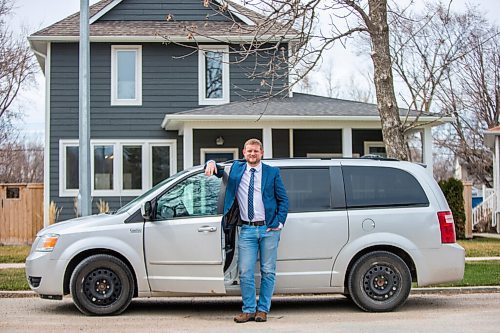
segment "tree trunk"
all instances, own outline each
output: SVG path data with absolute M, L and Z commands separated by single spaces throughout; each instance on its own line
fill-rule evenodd
M 387 22 L 387 0 L 369 0 L 369 11 L 370 23 L 368 27 L 371 36 L 372 52 L 371 56 L 374 68 L 374 79 L 378 109 L 381 118 L 382 132 L 387 154 L 387 157 L 402 160 L 408 160 L 409 155 L 405 144 L 404 133 L 400 118 L 396 99 L 394 89 L 391 58 L 389 44 L 389 30 Z

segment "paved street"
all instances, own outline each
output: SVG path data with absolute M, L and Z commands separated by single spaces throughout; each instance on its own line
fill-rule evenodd
M 268 323 L 258 323 L 234 324 L 231 318 L 238 310 L 240 303 L 239 297 L 221 298 L 150 299 L 134 300 L 128 310 L 118 317 L 88 317 L 81 315 L 73 305 L 70 298 L 66 298 L 62 301 L 50 301 L 37 298 L 0 298 L 0 332 L 132 332 L 136 333 L 145 332 L 278 332 L 382 332 L 386 333 L 435 332 L 475 332 L 497 332 L 500 325 L 500 293 L 490 294 L 420 295 L 412 295 L 399 311 L 391 313 L 366 313 L 359 311 L 348 299 L 338 296 L 277 297 Z

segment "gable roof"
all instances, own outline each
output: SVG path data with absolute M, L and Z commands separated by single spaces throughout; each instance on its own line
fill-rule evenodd
M 103 0 L 91 6 L 89 10 L 90 24 L 89 32 L 91 41 L 103 41 L 107 39 L 124 40 L 165 41 L 164 36 L 173 41 L 199 41 L 203 42 L 216 41 L 243 41 L 257 39 L 257 40 L 284 41 L 296 38 L 297 32 L 288 27 L 275 24 L 270 27 L 262 27 L 257 24 L 265 22 L 265 17 L 249 9 L 230 1 L 226 1 L 228 5 L 227 15 L 239 18 L 241 22 L 230 19 L 223 21 L 213 21 L 205 19 L 201 20 L 181 21 L 163 19 L 159 20 L 99 20 L 125 0 Z M 79 37 L 79 23 L 80 17 L 79 12 L 34 33 L 29 37 L 30 41 L 77 41 Z M 219 6 L 219 1 L 211 0 L 211 7 Z M 199 5 L 203 7 L 202 0 Z
M 380 121 L 380 116 L 376 104 L 353 101 L 300 93 L 294 93 L 292 97 L 274 97 L 260 102 L 250 101 L 233 102 L 228 104 L 205 107 L 166 115 L 161 127 L 168 129 L 177 129 L 179 123 L 186 121 L 229 120 L 245 120 L 249 121 L 264 120 L 331 120 L 348 121 L 355 120 Z M 407 113 L 410 120 L 418 119 L 423 122 L 436 122 L 436 125 L 452 121 L 450 117 L 444 117 L 434 114 L 421 114 L 412 110 L 408 115 L 408 110 L 400 108 L 400 117 L 406 117 Z

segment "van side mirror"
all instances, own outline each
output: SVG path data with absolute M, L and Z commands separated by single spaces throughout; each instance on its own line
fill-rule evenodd
M 141 207 L 141 214 L 143 217 L 145 221 L 151 221 L 153 218 L 153 212 L 152 205 L 151 201 L 147 201 L 143 203 Z

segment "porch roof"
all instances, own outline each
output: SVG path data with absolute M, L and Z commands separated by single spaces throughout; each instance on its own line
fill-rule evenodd
M 234 102 L 222 105 L 204 107 L 171 114 L 166 114 L 162 123 L 162 127 L 169 130 L 180 129 L 185 122 L 233 120 L 246 122 L 265 121 L 329 121 L 375 121 L 380 122 L 380 118 L 376 104 L 359 102 L 300 93 L 294 93 L 292 97 L 280 98 L 276 97 L 261 101 L 248 101 Z M 431 123 L 435 126 L 452 121 L 452 118 L 429 113 L 425 114 L 410 110 L 400 108 L 400 114 L 402 118 L 407 116 L 410 121 L 417 120 L 421 123 Z

